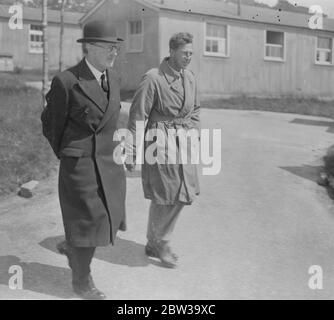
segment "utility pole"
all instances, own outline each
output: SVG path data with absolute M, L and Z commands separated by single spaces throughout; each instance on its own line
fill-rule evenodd
M 48 61 L 48 46 L 47 27 L 48 23 L 47 12 L 47 1 L 49 0 L 43 0 L 42 11 L 42 16 L 43 36 L 43 87 L 42 91 L 43 101 L 43 107 L 45 104 L 45 97 L 48 90 Z
M 60 33 L 59 52 L 59 69 L 60 73 L 62 71 L 63 63 L 63 46 L 64 28 L 64 11 L 67 0 L 59 0 L 61 1 L 60 14 Z

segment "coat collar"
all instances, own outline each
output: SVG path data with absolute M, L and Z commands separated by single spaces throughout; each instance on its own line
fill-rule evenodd
M 194 93 L 192 89 L 193 87 L 193 81 L 194 81 L 192 72 L 185 69 L 183 70 L 182 70 L 184 81 L 183 83 L 184 87 L 184 100 L 178 116 L 182 116 L 186 115 L 189 110 L 190 106 L 191 107 L 188 102 L 193 101 L 192 96 Z M 181 74 L 174 70 L 169 66 L 167 62 L 169 58 L 167 57 L 168 58 L 164 58 L 160 65 L 160 70 L 164 75 L 167 81 L 171 88 L 173 88 L 173 82 L 178 79 L 181 75 Z
M 88 58 L 85 58 L 85 62 L 90 70 L 93 74 L 98 82 L 100 81 L 102 74 L 106 74 L 106 71 L 102 72 L 101 72 L 90 63 L 87 59 Z
M 78 75 L 79 85 L 83 91 L 96 105 L 102 112 L 105 112 L 108 105 L 108 100 L 100 85 L 91 71 L 87 65 L 84 59 L 78 64 Z
M 193 81 L 192 73 L 186 69 L 183 69 L 182 72 L 178 72 L 170 67 L 168 63 L 167 62 L 169 59 L 169 57 L 165 57 L 167 58 L 164 58 L 160 65 L 159 69 L 164 75 L 168 83 L 168 84 L 172 84 L 175 80 L 179 79 L 179 77 L 183 75 L 185 82 L 189 81 L 188 82 L 192 83 Z
M 181 72 L 178 72 L 170 67 L 168 63 L 169 57 L 165 57 L 167 58 L 164 58 L 160 65 L 160 69 L 161 71 L 164 75 L 168 83 L 170 84 L 181 77 Z
M 109 85 L 109 102 L 108 107 L 103 118 L 102 119 L 97 129 L 97 131 L 99 131 L 104 127 L 107 122 L 118 109 L 119 111 L 120 105 L 116 104 L 115 103 L 115 96 L 116 98 L 119 94 L 120 90 L 119 80 L 115 75 L 111 68 L 107 68 L 106 71 L 107 76 Z

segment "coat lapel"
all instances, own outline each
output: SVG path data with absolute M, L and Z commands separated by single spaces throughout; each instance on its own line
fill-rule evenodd
M 191 72 L 187 70 L 183 70 L 184 84 L 184 96 L 183 103 L 179 111 L 179 116 L 181 117 L 185 116 L 189 113 L 191 108 L 193 107 L 190 103 L 192 96 L 193 80 L 191 76 Z M 160 70 L 162 71 L 169 85 L 172 90 L 179 91 L 178 85 L 174 83 L 175 77 L 167 62 L 167 58 L 165 58 L 162 62 L 160 66 Z
M 89 99 L 96 104 L 97 107 L 103 112 L 105 112 L 108 105 L 108 101 L 103 91 L 98 82 L 88 67 L 85 61 L 83 60 L 82 60 L 79 66 L 79 85 L 82 90 Z
M 97 129 L 97 131 L 101 130 L 116 111 L 119 111 L 120 105 L 117 103 L 120 90 L 119 83 L 118 79 L 116 78 L 110 68 L 107 69 L 107 74 L 109 86 L 109 101 L 107 109 Z
M 193 84 L 193 80 L 190 75 L 189 71 L 185 70 L 184 71 L 183 75 L 184 77 L 184 102 L 182 107 L 179 113 L 180 116 L 184 116 L 190 112 L 190 109 L 194 106 L 189 103 L 192 100 L 193 91 L 192 93 Z

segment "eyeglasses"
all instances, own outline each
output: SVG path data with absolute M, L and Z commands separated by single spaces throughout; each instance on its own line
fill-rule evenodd
M 91 43 L 91 45 L 98 47 L 103 48 L 109 51 L 110 52 L 114 51 L 114 50 L 118 52 L 120 49 L 121 48 L 117 45 L 113 45 L 105 46 L 94 43 Z

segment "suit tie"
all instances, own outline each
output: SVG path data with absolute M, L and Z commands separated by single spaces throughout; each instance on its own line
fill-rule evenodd
M 109 88 L 107 79 L 104 73 L 101 76 L 101 86 L 104 91 L 107 95 L 108 97 Z

